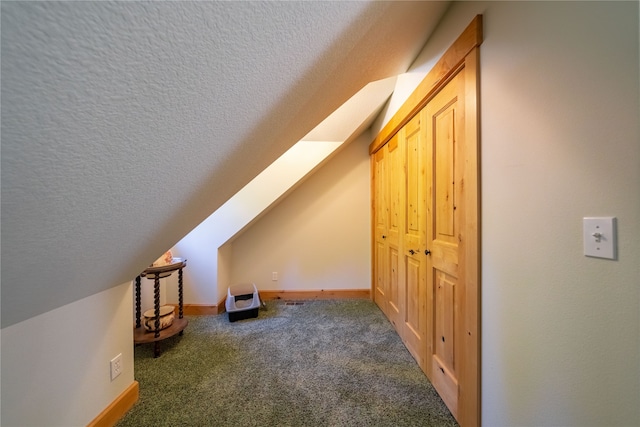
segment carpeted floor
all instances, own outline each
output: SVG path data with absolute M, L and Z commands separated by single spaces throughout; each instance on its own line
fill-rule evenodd
M 189 324 L 182 337 L 177 336 L 162 342 L 162 355 L 154 360 L 152 344 L 135 347 L 135 376 L 140 384 L 140 400 L 117 426 L 422 426 L 457 426 L 456 422 L 380 310 L 370 300 L 321 300 L 292 305 L 281 301 L 268 301 L 266 310 L 261 309 L 258 318 L 229 323 L 227 314 L 215 316 L 189 316 Z

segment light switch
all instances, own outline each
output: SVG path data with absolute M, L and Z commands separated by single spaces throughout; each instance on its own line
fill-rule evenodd
M 583 231 L 584 253 L 586 256 L 610 259 L 616 259 L 616 217 L 585 217 L 583 220 Z

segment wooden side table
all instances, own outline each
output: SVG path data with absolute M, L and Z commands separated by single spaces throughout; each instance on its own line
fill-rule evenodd
M 188 324 L 188 320 L 183 318 L 183 268 L 186 267 L 187 259 L 173 258 L 173 262 L 168 265 L 156 267 L 150 267 L 144 270 L 136 279 L 135 289 L 136 295 L 136 326 L 134 330 L 134 344 L 154 343 L 154 357 L 160 356 L 160 341 L 178 334 L 182 335 L 184 330 Z M 178 318 L 173 321 L 172 325 L 164 329 L 160 330 L 160 279 L 170 276 L 174 271 L 178 271 L 178 283 L 179 313 Z M 141 277 L 146 277 L 147 279 L 154 280 L 154 291 L 155 329 L 152 331 L 148 331 L 142 326 L 141 299 Z

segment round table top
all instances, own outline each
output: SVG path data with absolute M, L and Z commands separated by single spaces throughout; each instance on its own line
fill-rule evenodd
M 160 266 L 155 267 L 151 266 L 145 269 L 141 275 L 142 276 L 148 276 L 149 279 L 153 279 L 155 275 L 165 277 L 169 276 L 172 272 L 185 267 L 187 260 L 179 258 L 173 258 L 171 264 Z

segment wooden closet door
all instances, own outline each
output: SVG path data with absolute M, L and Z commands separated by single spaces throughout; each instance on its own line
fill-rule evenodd
M 428 284 L 427 301 L 429 309 L 429 335 L 427 341 L 428 360 L 427 373 L 434 386 L 456 418 L 458 411 L 459 379 L 461 363 L 465 356 L 461 351 L 464 347 L 464 280 L 460 261 L 462 257 L 464 221 L 463 177 L 465 148 L 464 87 L 464 68 L 426 105 L 427 134 L 428 168 L 430 172 L 427 182 L 427 191 L 429 195 L 427 222 L 427 245 L 430 253 L 427 264 L 427 280 Z
M 386 144 L 389 193 L 388 203 L 389 207 L 389 223 L 387 239 L 388 251 L 387 263 L 388 267 L 388 281 L 387 316 L 398 332 L 402 326 L 402 299 L 403 291 L 402 287 L 401 244 L 400 236 L 403 225 L 403 207 L 405 174 L 402 155 L 403 147 L 401 135 L 397 134 Z
M 401 148 L 397 134 L 381 149 L 374 155 L 374 189 L 375 211 L 375 274 L 375 301 L 381 309 L 398 330 L 401 325 L 400 316 L 400 250 L 400 233 L 403 216 L 401 211 L 403 174 Z
M 404 215 L 403 251 L 402 256 L 403 263 L 402 298 L 403 333 L 401 334 L 408 349 L 424 371 L 426 361 L 427 315 L 426 263 L 427 257 L 424 252 L 426 248 L 426 194 L 425 190 L 426 174 L 425 131 L 423 124 L 422 114 L 418 114 L 409 121 L 401 131 L 404 143 L 404 163 L 406 170 L 404 181 L 404 202 L 402 211 Z
M 387 202 L 388 196 L 388 180 L 386 158 L 386 151 L 384 147 L 373 154 L 373 179 L 374 221 L 374 266 L 373 270 L 374 278 L 374 301 L 388 318 L 388 292 L 389 284 L 387 270 L 388 244 L 387 246 L 389 209 Z
M 401 233 L 398 247 L 399 273 L 397 277 L 398 305 L 401 317 L 400 327 L 395 323 L 400 336 L 463 427 L 480 426 L 480 320 L 479 165 L 479 49 L 483 36 L 482 15 L 477 15 L 383 128 L 369 147 L 371 155 L 378 156 L 392 138 L 397 138 L 402 153 L 404 183 L 401 193 Z M 426 197 L 425 208 L 420 212 L 420 194 Z M 396 286 L 388 284 L 386 296 Z M 385 265 L 391 265 L 390 258 L 385 256 Z M 423 134 L 424 144 L 419 143 Z

